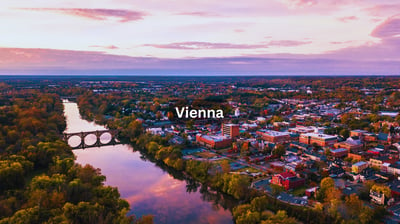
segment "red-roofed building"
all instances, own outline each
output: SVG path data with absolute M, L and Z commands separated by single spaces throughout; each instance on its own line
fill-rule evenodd
M 231 146 L 232 144 L 232 139 L 228 137 L 224 136 L 206 135 L 197 134 L 196 137 L 196 142 L 201 145 L 209 148 L 216 149 L 227 148 Z
M 305 184 L 305 180 L 302 178 L 298 178 L 294 173 L 290 172 L 282 172 L 284 173 L 277 174 L 273 176 L 271 180 L 271 184 L 273 184 L 278 185 L 283 187 L 287 190 L 296 188 L 304 185 Z

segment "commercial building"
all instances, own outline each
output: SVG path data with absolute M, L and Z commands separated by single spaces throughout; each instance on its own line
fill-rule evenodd
M 232 139 L 226 136 L 208 135 L 197 134 L 196 137 L 196 142 L 200 145 L 202 145 L 208 148 L 217 149 L 226 148 L 231 146 L 232 144 Z
M 337 141 L 337 137 L 332 135 L 321 134 L 315 133 L 303 133 L 305 134 L 301 134 L 299 140 L 301 143 L 310 144 L 314 144 L 314 143 L 320 146 L 333 146 Z
M 286 132 L 282 132 L 270 130 L 267 130 L 263 129 L 265 130 L 260 130 L 255 133 L 261 136 L 263 140 L 274 143 L 283 143 L 290 142 L 291 140 L 291 138 L 290 133 Z
M 297 125 L 295 128 L 290 128 L 289 127 L 288 132 L 300 134 L 307 133 L 324 133 L 322 132 L 326 129 L 322 127 L 306 126 Z
M 239 125 L 237 124 L 222 124 L 222 130 L 221 130 L 223 135 L 229 136 L 231 138 L 235 138 L 233 137 L 239 136 Z

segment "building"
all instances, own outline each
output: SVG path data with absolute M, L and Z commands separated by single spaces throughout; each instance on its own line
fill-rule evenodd
M 381 167 L 382 167 L 384 163 L 393 164 L 396 160 L 396 158 L 394 158 L 387 156 L 382 156 L 380 157 L 374 158 L 370 158 L 369 162 L 371 166 L 377 168 L 381 169 Z
M 390 164 L 387 170 L 388 173 L 391 174 L 399 176 L 400 174 L 400 164 L 398 163 L 393 163 L 395 164 Z M 399 189 L 400 191 L 400 188 Z
M 274 143 L 284 143 L 289 142 L 291 141 L 291 137 L 289 133 L 287 132 L 282 132 L 270 130 L 266 130 L 264 129 L 256 132 L 256 134 L 260 135 L 261 136 L 263 140 Z
M 231 137 L 229 138 L 234 138 L 240 134 L 239 131 L 239 125 L 237 124 L 222 124 L 222 135 L 225 135 Z
M 305 179 L 301 178 L 298 178 L 294 173 L 290 172 L 282 172 L 284 173 L 277 174 L 273 176 L 271 180 L 271 184 L 273 184 L 284 187 L 286 191 L 287 190 L 292 189 L 302 186 L 304 186 L 305 182 Z
M 369 166 L 369 164 L 368 163 L 363 161 L 360 161 L 352 165 L 352 171 L 353 173 L 357 173 L 357 174 L 361 172 L 363 170 Z
M 344 148 L 337 148 L 339 149 L 334 149 L 330 150 L 332 156 L 337 158 L 338 157 L 344 157 L 348 155 L 349 150 Z
M 196 142 L 199 144 L 204 146 L 208 148 L 217 149 L 226 148 L 231 146 L 232 144 L 232 139 L 226 136 L 208 135 L 197 134 L 196 137 Z
M 337 144 L 337 137 L 332 135 L 323 134 L 313 133 L 303 133 L 305 134 L 301 134 L 299 140 L 301 143 L 310 144 L 316 144 L 323 147 L 326 146 L 333 146 L 336 142 Z
M 306 126 L 297 125 L 295 128 L 290 128 L 289 127 L 288 132 L 300 134 L 307 133 L 324 133 L 322 132 L 326 129 L 322 127 Z
M 360 138 L 361 140 L 363 136 L 369 132 L 365 130 L 360 130 L 356 129 L 358 130 L 351 130 L 350 132 L 350 136 L 356 136 Z
M 363 146 L 363 144 L 358 140 L 349 140 L 353 138 L 349 138 L 349 139 L 345 141 L 336 143 L 334 145 L 335 148 L 344 148 L 349 150 L 350 151 L 357 151 L 362 150 Z

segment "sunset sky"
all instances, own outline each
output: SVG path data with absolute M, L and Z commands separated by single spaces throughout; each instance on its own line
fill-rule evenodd
M 231 74 L 260 75 L 400 75 L 400 0 L 394 0 L 239 0 L 235 1 L 229 0 L 212 1 L 208 0 L 84 0 L 0 0 L 0 74 L 6 75 L 29 74 L 45 75 L 52 74 L 153 74 L 157 75 L 170 74 L 182 75 L 189 74 L 227 75 Z

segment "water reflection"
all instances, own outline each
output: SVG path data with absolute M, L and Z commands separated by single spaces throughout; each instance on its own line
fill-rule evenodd
M 236 203 L 232 200 L 220 193 L 211 191 L 192 180 L 187 178 L 182 174 L 149 159 L 143 154 L 139 152 L 134 152 L 132 147 L 128 145 L 115 145 L 76 150 L 73 151 L 77 158 L 77 162 L 81 164 L 89 164 L 102 170 L 102 174 L 107 177 L 106 184 L 112 186 L 117 186 L 122 197 L 126 199 L 131 205 L 131 213 L 139 216 L 147 214 L 151 214 L 155 215 L 155 223 L 232 223 L 232 217 L 229 209 Z M 100 130 L 104 130 L 104 127 L 85 121 L 80 118 L 78 109 L 75 103 L 64 103 L 67 120 L 67 131 L 74 132 Z

